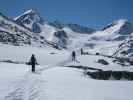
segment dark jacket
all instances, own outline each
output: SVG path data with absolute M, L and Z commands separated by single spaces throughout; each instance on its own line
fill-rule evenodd
M 31 65 L 35 65 L 37 63 L 36 59 L 34 55 L 33 56 L 32 54 L 31 59 L 30 61 Z

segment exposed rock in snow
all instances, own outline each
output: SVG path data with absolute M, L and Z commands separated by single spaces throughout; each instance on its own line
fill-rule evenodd
M 116 51 L 114 54 L 114 56 L 121 57 L 128 57 L 126 58 L 130 57 L 133 58 L 133 32 L 132 34 L 128 36 L 128 37 L 125 41 L 121 42 Z M 133 61 L 132 58 L 131 60 Z

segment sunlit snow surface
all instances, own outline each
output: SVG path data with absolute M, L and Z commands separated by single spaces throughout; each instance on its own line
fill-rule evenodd
M 32 73 L 30 72 L 31 66 L 26 65 L 24 64 L 20 64 L 0 63 L 0 100 L 131 100 L 133 99 L 132 95 L 133 89 L 133 82 L 131 81 L 114 81 L 108 80 L 110 81 L 96 80 L 92 79 L 89 77 L 84 75 L 82 70 L 71 68 L 63 67 L 63 65 L 85 65 L 91 67 L 99 68 L 103 68 L 106 70 L 110 69 L 119 70 L 123 69 L 118 65 L 113 64 L 110 59 L 104 58 L 105 59 L 111 63 L 109 66 L 105 66 L 98 64 L 95 62 L 98 58 L 102 58 L 103 57 L 89 55 L 83 56 L 78 55 L 77 59 L 81 63 L 71 62 L 70 52 L 65 50 L 63 51 L 47 48 L 46 49 L 29 47 L 18 47 L 5 45 L 1 45 L 0 48 L 1 52 L 0 53 L 0 59 L 10 59 L 18 61 L 28 61 L 32 53 L 36 55 L 38 62 L 41 65 L 36 66 L 36 73 Z M 129 65 L 129 68 L 125 69 L 128 70 L 132 71 L 132 69 Z

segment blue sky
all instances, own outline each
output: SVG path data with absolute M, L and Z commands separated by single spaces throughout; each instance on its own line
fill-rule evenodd
M 32 8 L 37 10 L 44 19 L 51 20 L 57 20 L 55 19 L 65 22 L 70 22 L 79 24 L 94 28 L 101 28 L 105 25 L 115 20 L 122 18 L 130 20 L 132 23 L 133 19 L 133 0 L 0 0 L 0 11 L 7 15 L 11 17 L 13 17 L 17 16 L 27 10 Z

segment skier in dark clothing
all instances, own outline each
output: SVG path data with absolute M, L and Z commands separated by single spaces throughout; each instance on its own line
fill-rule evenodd
M 35 72 L 35 65 L 37 62 L 34 54 L 32 54 L 30 61 L 30 62 L 32 66 L 32 72 Z
M 76 54 L 74 50 L 72 53 L 72 61 L 76 61 Z
M 82 56 L 84 53 L 83 49 L 81 47 L 81 51 L 80 49 L 81 53 Z

